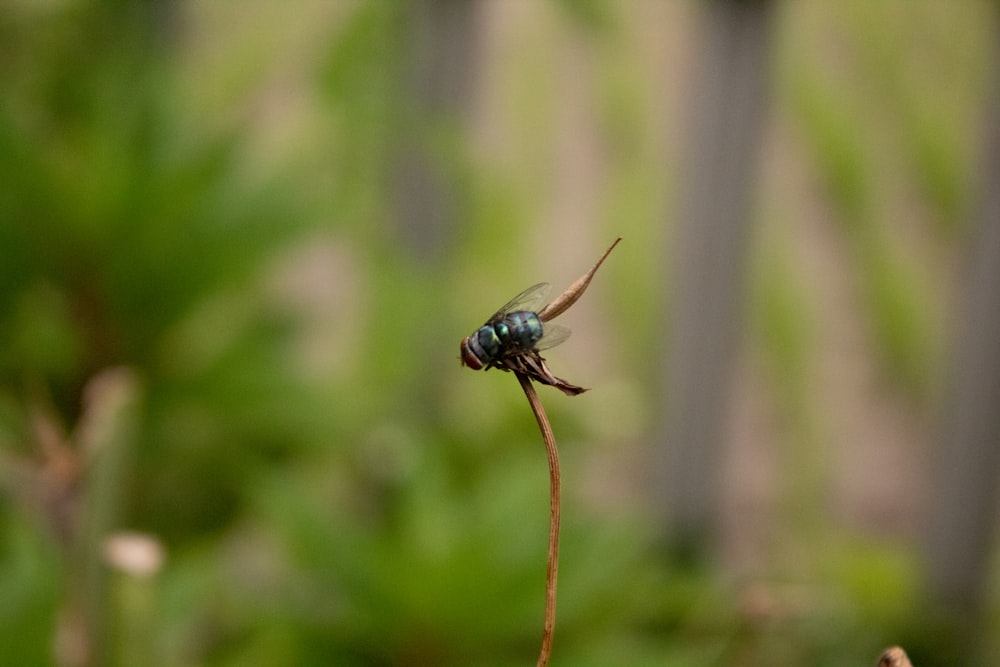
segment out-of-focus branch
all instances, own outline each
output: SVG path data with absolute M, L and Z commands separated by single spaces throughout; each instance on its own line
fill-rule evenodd
M 877 667 L 913 667 L 910 661 L 902 648 L 896 646 L 886 650 L 880 657 Z

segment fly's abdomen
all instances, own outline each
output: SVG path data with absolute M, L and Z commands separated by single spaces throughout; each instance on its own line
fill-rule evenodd
M 495 325 L 498 336 L 506 347 L 515 348 L 522 351 L 532 350 L 543 334 L 543 325 L 536 313 L 528 311 L 519 311 L 507 314 L 503 320 Z

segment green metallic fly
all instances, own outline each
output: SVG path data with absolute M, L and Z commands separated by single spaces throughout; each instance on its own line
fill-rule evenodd
M 496 368 L 506 371 L 519 372 L 541 383 L 558 388 L 568 395 L 576 395 L 587 390 L 554 376 L 549 370 L 539 352 L 564 342 L 571 333 L 567 327 L 547 323 L 569 308 L 584 292 L 594 274 L 618 242 L 620 237 L 608 249 L 596 264 L 559 297 L 544 307 L 539 309 L 550 289 L 549 283 L 540 283 L 526 289 L 503 306 L 472 334 L 462 339 L 460 346 L 462 364 L 474 370 Z

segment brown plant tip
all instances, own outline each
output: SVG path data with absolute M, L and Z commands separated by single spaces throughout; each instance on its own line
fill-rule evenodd
M 542 309 L 538 314 L 539 319 L 544 322 L 552 320 L 572 306 L 582 295 L 589 285 L 594 275 L 615 246 L 622 240 L 619 236 L 605 252 L 593 267 L 576 281 L 562 294 Z
M 894 646 L 883 652 L 876 667 L 913 667 L 909 659 L 904 650 L 898 646 Z

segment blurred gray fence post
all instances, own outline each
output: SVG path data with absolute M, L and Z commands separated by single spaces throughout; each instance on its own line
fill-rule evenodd
M 394 207 L 401 238 L 414 255 L 426 261 L 432 261 L 443 255 L 447 240 L 454 232 L 460 194 L 453 164 L 447 162 L 455 158 L 443 144 L 460 136 L 461 124 L 467 120 L 472 107 L 480 3 L 468 0 L 414 0 L 405 4 L 402 13 L 405 40 L 402 67 L 403 103 L 409 107 L 401 114 L 406 124 L 399 136 L 392 167 Z
M 990 107 L 985 118 L 981 178 L 978 184 L 980 201 L 968 247 L 959 320 L 955 328 L 949 382 L 946 388 L 930 489 L 930 519 L 927 532 L 927 584 L 934 608 L 942 612 L 945 632 L 951 631 L 950 641 L 957 646 L 970 642 L 985 610 L 997 526 L 1000 477 L 1000 186 L 1000 10 L 995 17 Z
M 655 473 L 668 544 L 682 552 L 703 553 L 718 522 L 718 478 L 733 368 L 737 355 L 753 209 L 752 202 L 760 140 L 766 113 L 770 75 L 769 59 L 774 3 L 767 0 L 711 0 L 702 3 L 704 22 L 690 101 L 686 153 L 682 165 L 670 311 L 669 344 L 664 368 L 666 397 L 658 432 L 662 450 Z

